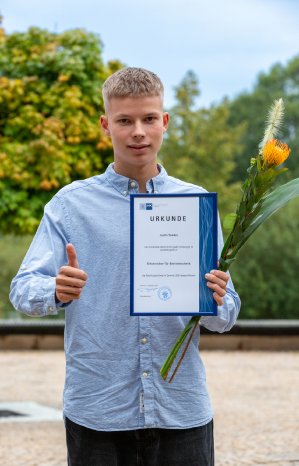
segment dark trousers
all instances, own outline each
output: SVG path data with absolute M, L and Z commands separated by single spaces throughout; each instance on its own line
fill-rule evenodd
M 126 431 L 97 431 L 78 425 L 66 418 L 65 422 L 66 428 L 66 437 L 68 453 L 68 466 L 214 466 L 213 421 L 204 426 L 187 429 L 166 429 L 154 428 Z

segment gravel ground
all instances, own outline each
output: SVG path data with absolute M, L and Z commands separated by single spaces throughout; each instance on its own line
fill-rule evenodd
M 216 466 L 266 465 L 271 466 L 299 466 L 299 352 L 238 352 L 204 351 L 202 355 L 206 366 L 208 383 L 215 413 L 215 432 Z M 33 401 L 60 409 L 64 375 L 64 354 L 60 351 L 2 351 L 0 355 L 1 376 L 0 381 L 0 401 Z M 0 466 L 66 466 L 66 453 L 64 427 L 62 422 L 52 421 L 50 422 L 12 422 L 0 423 Z

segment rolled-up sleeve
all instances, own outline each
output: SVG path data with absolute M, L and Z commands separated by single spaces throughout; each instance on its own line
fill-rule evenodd
M 240 298 L 236 292 L 231 278 L 229 273 L 229 280 L 226 288 L 227 292 L 223 299 L 224 303 L 220 306 L 218 306 L 217 312 L 217 316 L 205 316 L 201 317 L 200 322 L 203 326 L 209 330 L 221 333 L 228 331 L 232 328 L 236 321 L 240 310 L 241 304 Z M 218 258 L 220 258 L 221 252 L 224 244 L 221 226 L 219 218 L 218 219 Z
M 56 276 L 61 266 L 67 262 L 66 251 L 65 246 L 70 240 L 67 233 L 67 217 L 60 198 L 56 196 L 45 206 L 44 215 L 38 229 L 17 274 L 11 284 L 10 299 L 16 310 L 31 316 L 41 316 L 57 314 L 62 308 L 60 304 L 56 302 L 55 297 Z

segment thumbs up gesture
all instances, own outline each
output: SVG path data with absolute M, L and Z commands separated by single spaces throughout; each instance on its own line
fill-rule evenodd
M 85 286 L 87 279 L 87 275 L 84 271 L 80 269 L 77 258 L 76 251 L 73 245 L 69 243 L 66 246 L 66 251 L 68 259 L 68 264 L 60 268 L 59 273 L 56 277 L 56 298 L 61 302 L 65 303 L 75 299 L 79 299 L 83 288 Z
M 68 259 L 68 266 L 73 267 L 79 269 L 79 266 L 75 249 L 73 245 L 69 243 L 69 244 L 66 245 L 66 251 Z

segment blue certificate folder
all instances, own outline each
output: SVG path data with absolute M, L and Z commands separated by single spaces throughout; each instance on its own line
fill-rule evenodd
M 217 268 L 217 193 L 196 193 L 194 194 L 131 194 L 130 199 L 130 315 L 135 316 L 158 315 L 217 315 L 217 305 L 213 297 L 213 291 L 207 287 L 205 274 L 211 270 Z

